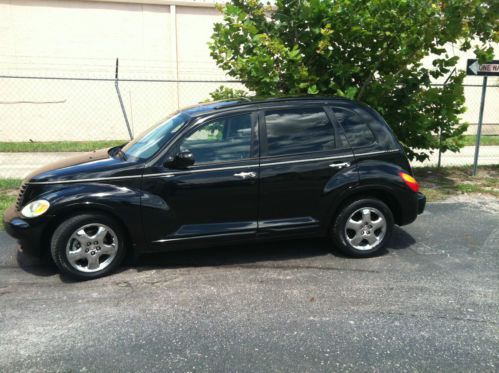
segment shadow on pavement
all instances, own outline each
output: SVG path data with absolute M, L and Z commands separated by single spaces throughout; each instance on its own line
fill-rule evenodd
M 241 265 L 251 265 L 259 262 L 295 260 L 329 255 L 340 258 L 346 257 L 333 247 L 329 239 L 323 238 L 309 238 L 307 239 L 299 239 L 219 247 L 143 255 L 131 266 L 136 268 L 140 271 L 155 268 L 172 268 Z M 409 247 L 415 243 L 414 238 L 403 229 L 396 226 L 392 238 L 386 249 L 381 251 L 377 256 L 389 255 L 388 250 L 400 250 Z
M 386 249 L 391 250 L 398 250 L 405 249 L 415 244 L 416 240 L 405 230 L 401 227 L 395 226 L 393 234 L 389 244 L 387 245 Z
M 268 242 L 214 247 L 181 251 L 176 251 L 154 254 L 145 254 L 117 271 L 122 272 L 129 268 L 135 268 L 139 271 L 146 271 L 154 269 L 171 269 L 187 267 L 204 267 L 236 265 L 249 265 L 261 262 L 273 262 L 302 259 L 324 256 L 331 256 L 345 259 L 345 256 L 332 247 L 330 240 L 325 238 L 309 238 Z M 18 252 L 17 261 L 20 268 L 29 273 L 39 276 L 51 276 L 58 273 L 57 268 L 49 258 L 34 258 Z M 415 243 L 414 238 L 402 228 L 395 227 L 392 238 L 386 249 L 381 251 L 377 256 L 389 255 L 389 250 L 400 250 L 409 247 Z M 62 275 L 61 280 L 65 282 L 74 282 Z
M 313 238 L 288 241 L 279 241 L 262 243 L 244 244 L 197 249 L 154 254 L 143 255 L 136 261 L 135 266 L 147 268 L 152 267 L 170 268 L 189 267 L 220 266 L 225 265 L 248 264 L 265 261 L 280 261 L 328 255 L 330 251 L 330 247 L 328 241 L 324 239 Z
M 17 251 L 16 259 L 19 266 L 22 269 L 26 272 L 32 274 L 39 276 L 51 276 L 58 273 L 58 269 L 49 257 L 47 256 L 40 258 L 33 257 L 22 253 Z

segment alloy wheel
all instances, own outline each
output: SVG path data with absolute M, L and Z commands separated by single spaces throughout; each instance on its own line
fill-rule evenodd
M 354 248 L 361 251 L 365 251 L 372 250 L 381 243 L 386 233 L 387 225 L 385 216 L 377 209 L 373 207 L 363 207 L 353 212 L 349 217 L 345 225 L 345 236 L 349 244 Z
M 116 233 L 109 227 L 99 222 L 94 224 L 87 224 L 75 230 L 68 241 L 66 248 L 66 256 L 70 265 L 77 270 L 83 272 L 97 272 L 103 270 L 111 264 L 118 252 L 118 239 Z

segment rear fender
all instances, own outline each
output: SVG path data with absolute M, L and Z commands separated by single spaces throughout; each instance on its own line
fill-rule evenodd
M 404 225 L 414 221 L 417 216 L 418 212 L 417 194 L 408 188 L 399 175 L 400 172 L 408 172 L 398 165 L 386 162 L 374 160 L 365 160 L 357 163 L 356 168 L 358 175 L 358 183 L 343 190 L 336 195 L 329 207 L 329 213 L 325 222 L 326 229 L 331 226 L 333 220 L 346 204 L 354 200 L 367 197 L 380 199 L 388 205 L 394 214 L 395 222 L 399 225 Z

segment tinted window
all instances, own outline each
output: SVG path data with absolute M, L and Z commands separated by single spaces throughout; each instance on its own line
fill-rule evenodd
M 347 109 L 336 107 L 338 108 L 333 108 L 334 113 L 336 118 L 345 131 L 349 143 L 352 147 L 356 147 L 369 145 L 375 142 L 374 136 L 368 125 L 361 119 L 359 115 L 352 111 Z
M 319 108 L 305 108 L 301 109 L 288 109 L 265 111 L 265 118 L 267 130 L 268 155 L 280 155 L 322 151 L 334 149 L 335 145 L 334 129 L 323 109 Z
M 238 160 L 250 157 L 251 145 L 251 113 L 219 119 L 204 124 L 193 133 L 181 141 L 180 151 L 191 151 L 194 156 L 196 164 L 200 163 L 221 162 Z

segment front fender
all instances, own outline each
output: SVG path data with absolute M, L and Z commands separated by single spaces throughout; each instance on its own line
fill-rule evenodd
M 140 210 L 141 196 L 140 183 L 136 181 L 136 184 L 128 185 L 93 183 L 75 184 L 64 186 L 61 185 L 53 186 L 46 191 L 37 196 L 38 199 L 45 199 L 50 202 L 51 206 L 49 212 L 53 219 L 53 225 L 57 224 L 67 216 L 76 213 L 87 211 L 102 211 L 112 216 L 122 223 L 131 238 L 134 252 L 144 247 L 145 242 L 143 234 Z

